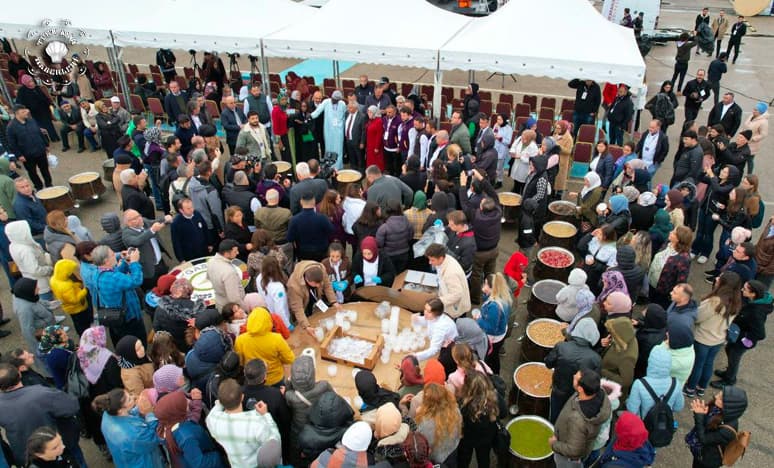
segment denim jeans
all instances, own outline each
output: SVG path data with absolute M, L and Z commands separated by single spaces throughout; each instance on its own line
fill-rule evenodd
M 712 219 L 711 213 L 707 211 L 701 210 L 699 216 L 695 239 L 692 245 L 691 252 L 700 256 L 702 255 L 708 257 L 713 249 L 714 232 L 718 223 Z
M 662 165 L 659 163 L 652 163 L 651 165 L 647 167 L 647 170 L 649 174 L 653 177 L 660 167 Z
M 732 385 L 736 383 L 739 367 L 742 357 L 748 350 L 739 340 L 735 343 L 730 343 L 726 344 L 725 349 L 728 363 L 724 380 Z
M 581 468 L 584 466 L 582 460 L 573 460 L 557 453 L 554 453 L 554 461 L 557 468 Z
M 96 150 L 97 149 L 99 145 L 96 140 L 95 135 L 91 130 L 90 128 L 85 128 L 83 131 L 83 135 L 90 145 L 92 150 Z
M 623 143 L 625 129 L 611 123 L 609 127 L 609 143 L 615 145 L 621 146 Z
M 697 387 L 706 388 L 713 373 L 714 363 L 715 358 L 723 345 L 721 344 L 710 346 L 694 342 L 695 358 L 693 369 L 686 383 L 686 388 L 693 389 Z
M 159 186 L 160 174 L 160 166 L 153 166 L 149 164 L 144 164 L 144 168 L 148 173 L 156 207 L 159 208 L 164 206 L 161 194 L 161 190 Z

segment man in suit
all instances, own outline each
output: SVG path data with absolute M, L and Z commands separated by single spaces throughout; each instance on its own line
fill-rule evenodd
M 126 247 L 138 249 L 144 278 L 142 286 L 143 291 L 147 291 L 156 286 L 158 278 L 168 272 L 168 268 L 162 257 L 163 248 L 158 238 L 157 233 L 173 220 L 170 214 L 165 216 L 165 222 L 155 222 L 148 219 L 144 219 L 138 211 L 128 208 L 124 213 L 124 228 L 122 232 L 122 238 Z
M 729 22 L 727 18 L 725 18 L 725 11 L 720 9 L 718 16 L 712 22 L 711 26 L 716 42 L 715 57 L 717 58 L 720 52 L 722 42 L 724 35 L 725 35 L 729 25 Z
M 706 73 L 704 69 L 699 69 L 696 73 L 696 78 L 687 82 L 683 90 L 683 94 L 685 97 L 685 120 L 695 120 L 704 101 L 710 98 L 711 92 L 711 88 L 709 82 L 705 78 Z
M 726 134 L 730 139 L 736 132 L 741 124 L 743 111 L 739 105 L 735 103 L 733 92 L 726 92 L 723 96 L 721 102 L 717 103 L 712 109 L 709 114 L 708 121 L 708 127 L 717 124 L 721 124 L 725 130 Z
M 62 141 L 62 151 L 64 152 L 70 150 L 68 136 L 69 132 L 75 132 L 77 137 L 78 145 L 77 153 L 81 153 L 85 151 L 82 116 L 81 116 L 80 107 L 74 107 L 69 101 L 64 101 L 61 106 L 60 118 L 63 125 L 60 131 L 60 137 Z
M 169 92 L 164 99 L 164 109 L 171 124 L 177 125 L 179 116 L 187 114 L 187 108 L 188 96 L 186 92 L 181 90 L 178 82 L 174 80 L 168 83 Z
M 476 156 L 480 156 L 483 152 L 484 149 L 482 144 L 482 140 L 486 134 L 490 134 L 494 140 L 494 134 L 492 129 L 490 125 L 490 116 L 482 112 L 478 114 L 479 126 L 479 131 L 476 136 L 475 148 L 474 148 Z
M 648 126 L 648 132 L 641 137 L 636 147 L 636 153 L 639 159 L 641 159 L 646 163 L 648 172 L 653 176 L 665 159 L 669 150 L 668 136 L 661 130 L 661 121 L 657 119 L 652 119 Z
M 450 139 L 451 143 L 459 145 L 462 150 L 463 154 L 468 155 L 472 153 L 468 128 L 463 122 L 462 115 L 458 110 L 452 113 L 450 121 L 452 125 Z
M 747 28 L 744 20 L 744 16 L 739 15 L 737 22 L 732 26 L 729 41 L 726 52 L 726 53 L 730 58 L 730 53 L 733 46 L 734 50 L 734 56 L 732 62 L 734 65 L 739 54 L 739 50 L 741 43 L 742 38 L 746 33 Z
M 221 123 L 226 133 L 226 138 L 230 153 L 233 156 L 235 152 L 237 137 L 242 127 L 247 121 L 245 114 L 236 106 L 236 102 L 233 96 L 228 96 L 223 99 L 225 106 L 221 114 Z
M 363 113 L 359 111 L 359 106 L 356 101 L 349 103 L 347 107 L 348 113 L 345 120 L 345 148 L 351 167 L 361 171 L 365 169 L 365 157 L 364 153 L 366 133 L 366 126 L 367 118 Z

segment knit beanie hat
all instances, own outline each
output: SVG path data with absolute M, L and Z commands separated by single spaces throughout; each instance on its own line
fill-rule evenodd
M 440 385 L 444 385 L 446 381 L 446 375 L 445 370 L 443 366 L 438 359 L 433 358 L 428 360 L 423 371 L 424 379 L 424 384 L 432 383 L 436 383 Z
M 159 368 L 153 375 L 153 382 L 155 388 L 159 394 L 172 392 L 177 390 L 180 386 L 179 381 L 183 374 L 183 369 L 173 364 L 168 364 Z
M 102 228 L 106 233 L 111 234 L 120 230 L 121 228 L 121 223 L 119 218 L 116 213 L 110 212 L 102 215 L 100 219 L 100 223 Z
M 342 436 L 342 445 L 348 449 L 357 452 L 363 452 L 367 450 L 370 444 L 372 437 L 372 433 L 370 425 L 367 422 L 359 421 L 351 425 Z
M 748 139 L 748 141 L 752 139 L 752 131 L 748 129 L 749 130 L 745 130 L 738 133 L 743 136 L 744 136 L 747 141 Z
M 176 275 L 166 274 L 159 277 L 157 281 L 157 285 L 151 290 L 158 296 L 165 296 L 170 294 L 170 289 L 172 285 L 176 279 Z
M 765 113 L 767 111 L 768 107 L 768 106 L 766 103 L 762 102 L 758 102 L 755 106 L 755 110 L 756 110 L 761 114 Z
M 648 432 L 642 420 L 636 415 L 628 411 L 623 411 L 615 425 L 615 436 L 614 449 L 622 451 L 632 451 L 642 446 L 648 439 Z
M 380 439 L 387 437 L 396 433 L 400 428 L 402 421 L 401 413 L 393 403 L 386 403 L 378 408 L 376 412 L 376 417 L 374 425 L 374 433 L 377 438 Z
M 630 312 L 632 308 L 632 302 L 629 295 L 620 291 L 614 291 L 607 296 L 606 301 L 608 305 L 607 310 L 608 315 L 622 314 L 626 314 Z
M 737 245 L 747 241 L 751 236 L 751 231 L 741 226 L 737 226 L 732 229 L 731 238 L 732 242 Z

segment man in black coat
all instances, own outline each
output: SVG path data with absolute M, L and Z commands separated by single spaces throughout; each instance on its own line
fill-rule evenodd
M 158 237 L 158 232 L 166 226 L 172 219 L 171 215 L 166 215 L 165 222 L 156 222 L 151 218 L 144 217 L 136 211 L 127 208 L 124 212 L 124 228 L 122 232 L 122 240 L 127 247 L 139 250 L 144 279 L 141 288 L 146 292 L 156 286 L 158 278 L 168 272 L 168 268 L 165 263 L 162 256 L 163 248 Z
M 576 94 L 573 117 L 573 137 L 577 139 L 577 134 L 579 129 L 582 124 L 593 124 L 595 120 L 601 101 L 601 91 L 599 85 L 592 80 L 587 80 L 573 79 L 567 85 L 576 90 Z
M 653 176 L 665 159 L 669 150 L 669 144 L 667 135 L 661 129 L 661 121 L 657 119 L 653 119 L 649 124 L 647 133 L 643 134 L 636 146 L 635 151 L 638 157 L 646 162 L 648 172 Z
M 708 127 L 712 126 L 716 124 L 721 124 L 725 130 L 727 137 L 731 138 L 741 126 L 743 109 L 734 101 L 734 94 L 731 92 L 726 92 L 723 96 L 721 102 L 717 103 L 709 113 L 708 122 Z
M 679 155 L 675 165 L 674 173 L 669 185 L 670 187 L 674 187 L 678 183 L 690 178 L 696 184 L 702 171 L 703 152 L 701 147 L 698 143 L 698 137 L 695 131 L 689 130 L 682 135 L 684 147 L 683 152 Z
M 81 153 L 85 151 L 84 137 L 83 132 L 83 123 L 80 110 L 80 107 L 73 107 L 71 103 L 67 101 L 64 101 L 61 106 L 60 119 L 63 125 L 60 131 L 60 137 L 62 141 L 62 151 L 64 152 L 69 150 L 68 134 L 73 132 L 77 135 L 78 147 L 77 153 Z
M 8 124 L 6 128 L 6 134 L 8 145 L 7 150 L 15 155 L 18 161 L 23 162 L 28 175 L 36 190 L 40 190 L 45 186 L 52 187 L 52 180 L 48 163 L 48 143 L 36 121 L 30 116 L 30 112 L 24 105 L 16 104 L 14 108 L 14 118 Z M 37 173 L 38 169 L 44 180 L 42 182 Z
M 631 121 L 634 114 L 633 101 L 632 103 L 631 94 L 627 85 L 621 84 L 618 89 L 618 93 L 615 99 L 611 105 L 607 116 L 609 124 L 610 136 L 610 144 L 619 145 L 623 145 L 623 137 L 628 125 Z
M 169 92 L 164 99 L 164 109 L 171 125 L 177 125 L 179 116 L 187 114 L 187 109 L 188 95 L 185 91 L 181 90 L 179 84 L 174 79 L 168 83 Z
M 148 177 L 148 173 L 142 170 L 139 175 L 133 169 L 129 168 L 122 171 L 119 176 L 123 186 L 121 190 L 122 208 L 124 210 L 132 209 L 138 211 L 144 219 L 155 219 L 155 208 L 153 202 L 140 187 L 144 187 Z
M 236 106 L 236 102 L 233 96 L 228 96 L 223 99 L 225 106 L 221 114 L 221 123 L 226 133 L 226 138 L 230 153 L 233 157 L 235 153 L 235 148 L 238 135 L 242 127 L 247 121 L 247 119 L 242 110 Z
M 367 117 L 360 111 L 357 102 L 350 102 L 347 107 L 348 113 L 345 119 L 345 124 L 344 128 L 345 134 L 345 150 L 352 168 L 361 171 L 365 170 L 365 157 L 364 153 L 366 134 L 366 127 Z
M 185 261 L 208 256 L 212 253 L 212 248 L 209 244 L 208 229 L 205 221 L 201 214 L 194 210 L 193 202 L 187 198 L 180 199 L 176 208 L 178 212 L 171 224 L 171 236 L 174 252 L 178 261 Z
M 696 78 L 687 82 L 683 90 L 683 94 L 685 97 L 685 120 L 695 120 L 704 101 L 709 99 L 711 91 L 710 83 L 705 80 L 705 69 L 699 69 L 696 73 Z
M 734 56 L 731 64 L 735 64 L 738 56 L 742 38 L 746 33 L 747 29 L 744 17 L 740 15 L 737 22 L 732 26 L 729 40 L 726 53 L 730 58 L 730 53 L 733 46 L 734 49 Z
M 244 411 L 253 411 L 256 403 L 262 401 L 266 404 L 269 413 L 276 423 L 285 449 L 289 449 L 290 432 L 291 424 L 291 412 L 286 402 L 282 391 L 276 387 L 266 385 L 267 365 L 262 359 L 252 359 L 246 363 L 244 367 L 245 383 L 243 387 L 243 399 L 242 403 Z

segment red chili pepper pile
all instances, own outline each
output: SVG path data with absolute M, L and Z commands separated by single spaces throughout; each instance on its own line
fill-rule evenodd
M 572 264 L 573 260 L 570 255 L 558 250 L 547 250 L 540 253 L 539 258 L 542 263 L 550 267 L 555 268 L 564 268 L 568 267 Z

